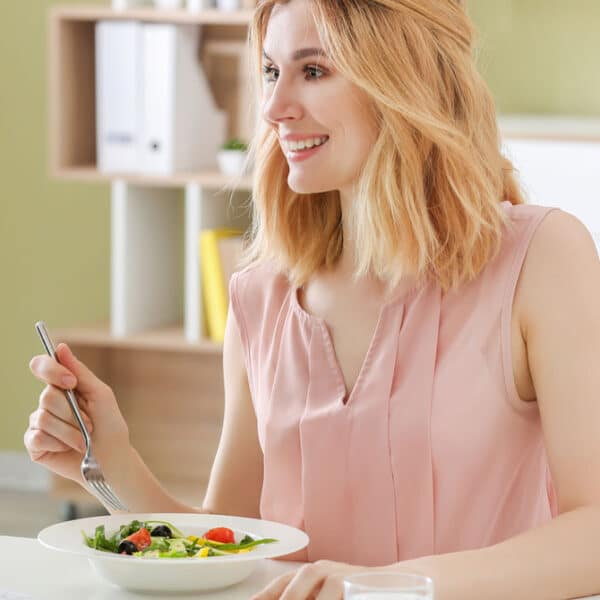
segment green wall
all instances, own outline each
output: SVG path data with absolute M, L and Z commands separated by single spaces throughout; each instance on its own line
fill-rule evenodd
M 35 408 L 41 385 L 29 374 L 28 361 L 41 348 L 32 325 L 41 318 L 52 328 L 109 319 L 109 187 L 105 184 L 86 184 L 52 181 L 47 176 L 46 10 L 56 2 L 49 0 L 0 0 L 0 173 L 2 210 L 0 214 L 0 266 L 3 280 L 0 307 L 2 340 L 0 370 L 2 413 L 0 423 L 0 449 L 23 449 L 22 440 L 29 413 Z M 596 64 L 600 53 L 600 1 L 590 0 L 471 0 L 468 8 L 480 30 L 481 46 L 480 67 L 496 98 L 499 112 L 551 112 L 594 115 L 600 114 L 600 72 Z M 85 0 L 85 4 L 104 4 L 108 2 Z
M 467 0 L 468 10 L 479 29 L 480 48 L 479 67 L 494 94 L 499 112 L 516 112 L 555 113 L 600 116 L 600 71 L 597 66 L 600 55 L 600 1 L 594 0 Z
M 0 421 L 0 449 L 23 449 L 23 437 L 29 413 L 35 408 L 42 385 L 31 374 L 28 367 L 30 357 L 43 351 L 34 329 L 35 320 L 45 320 L 50 329 L 78 323 L 93 322 L 109 318 L 109 187 L 105 184 L 88 185 L 50 180 L 48 176 L 47 111 L 47 54 L 46 15 L 48 7 L 59 3 L 48 0 L 1 0 L 0 5 L 0 143 L 0 195 L 2 206 L 0 214 L 0 271 L 2 275 L 0 302 L 1 333 L 0 380 L 2 411 Z

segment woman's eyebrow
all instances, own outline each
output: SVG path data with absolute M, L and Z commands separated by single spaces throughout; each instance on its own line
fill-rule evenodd
M 311 56 L 321 56 L 326 58 L 327 56 L 324 50 L 320 48 L 304 48 L 296 51 L 292 54 L 292 60 L 299 60 L 306 57 Z M 274 62 L 267 54 L 263 48 L 263 55 L 268 61 Z

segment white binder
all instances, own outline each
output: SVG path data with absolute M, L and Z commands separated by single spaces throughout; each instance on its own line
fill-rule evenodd
M 136 172 L 161 175 L 217 168 L 216 155 L 220 145 L 225 141 L 227 124 L 226 113 L 216 106 L 198 56 L 200 28 L 194 25 L 157 24 L 132 21 L 99 21 L 96 25 L 96 71 L 97 159 L 98 171 L 105 173 L 127 173 Z
M 207 81 L 198 58 L 200 28 L 193 25 L 184 25 L 144 23 L 142 39 L 143 55 L 142 86 L 143 91 L 141 159 L 140 170 L 145 173 L 166 175 L 180 171 L 190 171 L 216 167 L 216 154 L 226 135 L 226 113 L 216 107 Z
M 97 167 L 100 172 L 109 173 L 138 171 L 140 159 L 139 155 L 142 124 L 139 111 L 141 100 L 141 54 L 142 31 L 141 24 L 134 21 L 100 21 L 95 25 L 96 73 L 97 160 Z

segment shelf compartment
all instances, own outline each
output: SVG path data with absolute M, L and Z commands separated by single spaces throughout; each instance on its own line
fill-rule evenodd
M 227 114 L 227 139 L 233 137 L 248 138 L 251 133 L 255 109 L 250 98 L 250 83 L 248 78 L 247 27 L 252 10 L 227 13 L 213 9 L 198 12 L 176 11 L 161 11 L 154 9 L 131 9 L 119 11 L 106 7 L 70 7 L 60 6 L 50 10 L 48 24 L 49 172 L 53 177 L 87 181 L 106 181 L 118 179 L 158 186 L 181 186 L 191 183 L 212 187 L 250 189 L 252 179 L 248 176 L 240 180 L 222 175 L 214 168 L 192 173 L 179 172 L 166 176 L 130 173 L 101 173 L 97 170 L 96 137 L 95 25 L 98 20 L 137 20 L 170 23 L 193 24 L 203 28 L 198 56 L 217 106 Z

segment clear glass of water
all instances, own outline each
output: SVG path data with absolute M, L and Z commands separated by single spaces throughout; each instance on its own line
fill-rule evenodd
M 344 579 L 344 600 L 433 600 L 434 596 L 433 580 L 426 576 L 402 572 L 393 572 L 366 572 L 349 576 Z

